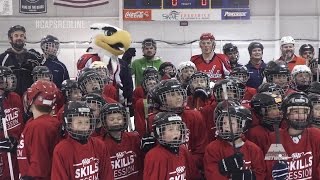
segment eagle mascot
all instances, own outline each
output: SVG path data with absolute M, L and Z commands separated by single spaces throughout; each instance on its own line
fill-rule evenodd
M 77 63 L 77 67 L 79 74 L 85 68 L 89 68 L 92 63 L 96 61 L 101 61 L 105 63 L 109 72 L 109 77 L 114 86 L 119 89 L 119 102 L 124 103 L 125 98 L 129 103 L 131 102 L 133 87 L 131 74 L 129 66 L 126 62 L 117 57 L 123 54 L 128 50 L 131 44 L 131 38 L 130 34 L 126 31 L 114 26 L 107 24 L 96 23 L 89 26 L 93 31 L 93 35 L 91 38 L 90 46 L 87 51 L 87 53 L 81 56 Z

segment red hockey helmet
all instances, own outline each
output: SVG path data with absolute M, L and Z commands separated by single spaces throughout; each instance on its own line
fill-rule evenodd
M 49 107 L 53 107 L 55 103 L 58 89 L 54 83 L 50 81 L 43 80 L 39 80 L 37 81 L 31 85 L 31 87 L 27 89 L 24 99 L 24 107 L 25 105 L 27 111 L 29 110 L 31 105 L 33 104 L 39 106 Z
M 215 37 L 210 33 L 203 33 L 202 35 L 201 33 L 200 40 L 215 40 Z

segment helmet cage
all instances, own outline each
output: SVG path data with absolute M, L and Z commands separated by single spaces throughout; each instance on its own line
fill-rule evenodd
M 244 89 L 240 88 L 236 85 L 232 83 L 226 83 L 226 87 L 229 101 L 230 100 L 233 100 L 238 101 L 243 99 L 244 95 Z M 214 93 L 217 101 L 220 102 L 224 100 L 222 85 L 218 87 L 213 89 L 215 90 Z M 235 95 L 234 97 L 230 97 L 229 94 L 230 92 L 234 94 Z
M 171 89 L 164 91 L 160 94 L 158 96 L 160 100 L 161 103 L 159 109 L 165 111 L 179 113 L 183 112 L 185 103 L 186 103 L 187 94 L 185 89 L 179 88 L 175 88 L 177 89 Z M 183 103 L 181 107 L 177 107 L 173 108 L 174 107 L 169 107 L 166 100 L 167 100 L 167 94 L 172 92 L 176 92 L 181 95 L 182 95 L 183 99 Z
M 10 74 L 6 75 L 0 76 L 0 89 L 4 90 L 5 91 L 14 91 L 16 89 L 17 85 L 17 79 L 15 75 L 13 74 Z
M 210 93 L 210 79 L 209 77 L 205 75 L 199 74 L 200 75 L 195 75 L 191 76 L 191 79 L 189 81 L 189 85 L 191 93 L 194 93 L 195 91 L 195 89 L 199 88 L 203 89 L 207 92 Z M 198 86 L 194 87 L 192 83 L 195 80 L 199 80 L 201 79 L 205 81 L 205 87 L 202 87 Z
M 54 41 L 56 42 L 47 42 L 43 43 L 41 47 L 44 53 L 45 54 L 47 55 L 56 57 L 59 53 L 60 48 L 59 50 L 59 48 L 60 44 L 58 40 L 58 42 Z
M 158 76 L 145 76 L 143 79 L 142 83 L 142 87 L 146 93 L 151 89 L 157 84 L 160 82 L 158 78 Z M 152 80 L 156 82 L 155 84 L 152 84 L 148 82 Z M 149 87 L 152 86 L 152 88 Z
M 316 111 L 320 111 L 320 108 L 316 110 L 315 109 L 315 105 L 320 105 L 320 99 L 316 101 L 312 101 L 313 108 L 311 118 L 311 123 L 316 125 L 319 126 L 320 124 L 320 115 L 319 117 L 315 117 L 314 114 Z
M 39 72 L 38 74 L 34 74 L 33 77 L 33 81 L 35 82 L 40 79 L 45 79 L 49 78 L 51 82 L 53 79 L 53 75 L 50 73 L 42 73 L 40 74 Z
M 286 113 L 286 117 L 288 118 L 288 124 L 293 128 L 298 130 L 302 130 L 308 127 L 308 126 L 311 122 L 310 113 L 311 110 L 310 107 L 306 106 L 291 106 L 287 107 L 287 109 L 285 113 Z M 292 108 L 305 109 L 307 110 L 306 114 L 307 114 L 306 120 L 304 121 L 293 119 L 289 119 L 288 117 L 290 112 Z M 298 117 L 300 115 L 299 113 Z M 303 114 L 305 114 L 304 112 Z
M 185 123 L 181 121 L 173 121 L 171 122 L 163 123 L 159 125 L 156 125 L 155 130 L 155 135 L 157 139 L 157 140 L 161 145 L 172 148 L 176 148 L 183 144 L 184 144 L 187 142 L 187 138 L 188 130 Z M 165 132 L 168 125 L 179 125 L 180 133 L 180 138 L 176 139 L 173 140 L 169 142 L 165 140 L 164 135 Z
M 242 133 L 244 133 L 245 132 L 246 120 L 240 116 L 232 114 L 230 114 L 230 118 L 233 117 L 235 117 L 237 121 L 237 129 L 232 129 L 232 133 L 230 130 L 228 131 L 224 131 L 223 128 L 223 119 L 226 115 L 228 118 L 228 111 L 226 110 L 222 110 L 221 114 L 218 116 L 215 123 L 216 123 L 216 132 L 218 136 L 219 137 L 224 140 L 231 141 L 232 141 L 240 137 Z M 230 127 L 229 126 L 227 127 L 230 128 Z M 233 136 L 232 134 L 233 132 Z
M 79 87 L 83 94 L 86 94 L 96 92 L 101 92 L 103 89 L 104 83 L 101 77 L 97 76 L 89 76 L 85 77 L 80 83 L 79 81 Z M 91 87 L 91 90 L 88 91 L 87 87 L 89 83 L 92 85 L 94 84 L 92 83 L 98 83 L 99 85 L 98 87 L 94 86 Z
M 109 109 L 108 110 L 101 113 L 101 118 L 100 116 L 102 123 L 103 127 L 108 131 L 114 132 L 121 131 L 125 131 L 127 129 L 128 125 L 128 119 L 127 112 L 123 107 L 121 108 L 116 108 L 115 110 Z M 114 113 L 118 113 L 122 114 L 123 118 L 123 123 L 124 124 L 115 126 L 109 127 L 107 124 L 107 119 L 108 115 L 112 114 L 116 114 Z
M 81 110 L 79 110 L 80 112 L 76 114 L 76 113 L 69 114 L 64 117 L 65 119 L 65 126 L 67 131 L 70 135 L 73 138 L 77 140 L 86 140 L 92 134 L 95 129 L 96 125 L 96 120 L 90 112 L 90 109 L 88 108 L 78 108 Z M 74 130 L 72 127 L 72 121 L 74 117 L 89 117 L 90 119 L 90 128 L 87 130 L 82 131 L 78 130 Z M 89 112 L 82 112 L 80 111 L 85 111 L 85 109 L 89 109 Z
M 280 104 L 274 104 L 272 105 L 266 106 L 261 108 L 262 120 L 263 123 L 269 125 L 280 124 L 283 116 L 282 117 L 281 106 Z M 279 116 L 275 117 L 272 118 L 268 116 L 269 109 L 270 110 L 275 108 L 277 108 L 279 111 Z
M 268 83 L 274 83 L 273 81 L 275 76 L 277 78 L 283 77 L 287 79 L 287 83 L 284 85 L 277 84 L 282 88 L 284 89 L 288 89 L 289 87 L 290 78 L 291 78 L 290 74 L 286 73 L 283 73 L 279 74 L 271 74 L 266 76 L 266 79 Z

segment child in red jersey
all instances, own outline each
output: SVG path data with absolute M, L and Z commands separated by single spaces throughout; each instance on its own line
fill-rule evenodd
M 319 139 L 320 135 L 320 131 L 315 128 L 308 128 L 311 121 L 312 104 L 311 101 L 305 93 L 299 92 L 295 92 L 290 94 L 283 100 L 281 108 L 283 113 L 284 118 L 287 122 L 289 127 L 284 130 L 280 130 L 278 136 L 275 132 L 270 135 L 270 141 L 267 147 L 270 147 L 270 145 L 276 143 L 277 139 L 279 139 L 287 155 L 284 159 L 275 161 L 266 161 L 267 165 L 267 178 L 269 179 L 273 178 L 278 180 L 283 179 L 293 180 L 294 179 L 320 179 L 320 143 Z
M 96 138 L 90 137 L 90 134 L 94 131 L 96 122 L 92 112 L 86 102 L 80 101 L 71 101 L 65 106 L 64 115 L 65 125 L 69 135 L 66 139 L 62 140 L 54 149 L 53 158 L 51 178 L 53 180 L 71 180 L 94 179 L 113 179 L 113 172 L 112 172 L 109 154 L 107 148 L 103 143 L 103 142 Z
M 244 141 L 240 136 L 249 128 L 251 120 L 251 115 L 250 111 L 241 105 L 227 106 L 215 112 L 218 139 L 209 144 L 206 149 L 204 159 L 205 175 L 207 180 L 213 180 L 217 179 L 222 180 L 227 180 L 231 178 L 233 180 L 265 180 L 265 167 L 263 155 L 261 149 L 249 140 Z M 228 103 L 226 102 L 220 102 L 217 107 L 221 107 L 220 103 Z
M 11 153 L 11 161 L 13 166 L 13 170 L 15 179 L 18 179 L 19 172 L 17 159 L 16 154 L 17 142 L 23 129 L 23 108 L 22 101 L 19 95 L 11 91 L 15 91 L 17 80 L 15 76 L 10 68 L 4 66 L 0 66 L 0 100 L 1 110 L 0 108 L 1 118 L 6 118 L 6 125 L 9 138 L 5 138 L 2 126 L 2 122 L 1 121 L 0 130 L 0 179 L 10 179 L 9 160 L 8 162 L 7 152 Z
M 21 135 L 17 151 L 17 156 L 21 178 L 21 179 L 26 180 L 30 179 L 35 180 L 39 179 L 44 180 L 49 180 L 51 175 L 51 169 L 53 150 L 59 139 L 61 123 L 55 118 L 50 115 L 53 109 L 54 104 L 55 104 L 57 88 L 54 83 L 46 80 L 37 80 L 26 92 L 24 98 L 24 105 L 26 108 L 27 112 L 31 112 L 33 117 L 29 119 Z
M 128 120 L 129 115 L 125 108 L 121 104 L 117 103 L 110 103 L 102 107 L 101 112 L 101 118 L 103 126 L 105 133 L 100 136 L 108 148 L 108 150 L 110 153 L 110 158 L 115 179 L 128 180 L 137 180 L 142 179 L 142 175 L 143 167 L 142 168 L 143 161 L 143 157 L 142 152 L 140 149 L 140 138 L 137 132 L 126 132 L 128 124 L 129 118 Z
M 167 179 L 169 180 L 174 179 L 197 180 L 201 178 L 197 170 L 189 152 L 183 144 L 186 143 L 187 137 L 187 129 L 185 124 L 182 120 L 181 117 L 176 114 L 169 112 L 161 112 L 156 115 L 154 120 L 153 125 L 155 136 L 159 144 L 148 152 L 146 155 L 143 176 L 143 180 L 161 180 Z

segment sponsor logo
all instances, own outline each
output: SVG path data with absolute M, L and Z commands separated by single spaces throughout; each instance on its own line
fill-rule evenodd
M 250 9 L 223 9 L 221 12 L 222 19 L 226 19 L 224 20 L 230 19 L 235 20 L 246 19 L 244 20 L 250 19 Z
M 145 10 L 141 9 L 137 10 L 124 9 L 123 12 L 123 19 L 126 21 L 151 21 L 151 10 Z

